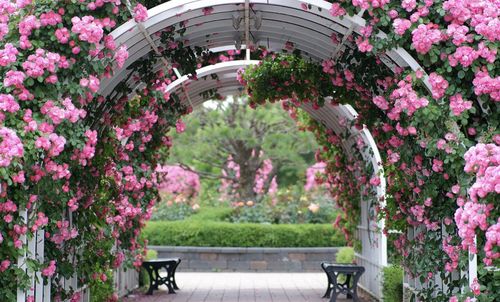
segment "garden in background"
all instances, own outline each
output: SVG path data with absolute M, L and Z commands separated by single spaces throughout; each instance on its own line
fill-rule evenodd
M 314 160 L 318 146 L 313 135 L 303 129 L 277 104 L 251 110 L 244 98 L 230 98 L 225 101 L 213 101 L 178 124 L 171 134 L 174 143 L 169 152 L 169 160 L 156 168 L 162 175 L 159 189 L 161 200 L 153 209 L 152 218 L 144 230 L 144 236 L 151 245 L 233 247 L 299 247 L 344 246 L 346 242 L 341 228 L 333 224 L 340 213 L 336 208 L 335 202 L 329 194 L 324 175 L 325 164 Z

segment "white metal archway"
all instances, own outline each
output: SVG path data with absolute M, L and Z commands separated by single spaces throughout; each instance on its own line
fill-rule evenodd
M 357 263 L 365 267 L 366 271 L 360 279 L 360 286 L 374 296 L 382 299 L 381 286 L 381 269 L 387 265 L 387 237 L 382 233 L 384 222 L 375 223 L 370 219 L 371 205 L 365 201 L 361 201 L 361 218 L 358 227 L 358 236 L 362 244 L 362 251 L 356 254 Z M 207 78 L 203 80 L 190 80 L 188 76 L 183 76 L 172 83 L 167 87 L 167 91 L 180 93 L 188 87 L 185 93 L 189 94 L 189 99 L 194 109 L 206 101 L 200 94 L 210 89 L 221 87 L 218 91 L 225 96 L 241 94 L 242 87 L 237 80 L 236 75 L 238 70 L 259 63 L 259 61 L 239 60 L 220 63 L 202 68 L 197 70 L 198 78 Z M 360 137 L 368 148 L 362 154 L 365 161 L 370 162 L 373 168 L 374 175 L 380 175 L 381 183 L 377 189 L 377 196 L 381 201 L 385 194 L 386 182 L 379 164 L 382 160 L 375 142 L 370 132 L 365 126 L 361 131 L 352 126 L 349 130 L 350 134 L 348 140 L 342 142 L 345 152 L 350 153 L 356 152 L 356 140 Z M 341 135 L 343 128 L 339 123 L 340 120 L 353 121 L 358 113 L 349 105 L 334 106 L 327 102 L 319 109 L 313 109 L 310 104 L 304 104 L 301 108 L 307 112 L 315 119 L 334 131 L 337 135 Z M 219 80 L 213 80 L 210 76 L 217 73 Z
M 189 41 L 189 46 L 199 46 L 218 52 L 240 48 L 248 52 L 251 46 L 265 46 L 271 51 L 280 52 L 286 42 L 290 42 L 306 56 L 317 62 L 334 57 L 344 48 L 355 47 L 348 38 L 359 34 L 361 29 L 366 23 L 361 14 L 353 16 L 333 17 L 328 13 L 332 3 L 322 0 L 173 0 L 148 10 L 149 19 L 141 24 L 131 20 L 122 25 L 112 32 L 118 46 L 127 45 L 130 56 L 122 69 L 116 70 L 112 78 L 102 80 L 99 93 L 106 97 L 114 98 L 113 91 L 118 84 L 128 78 L 127 85 L 133 88 L 141 87 L 141 80 L 129 76 L 132 71 L 127 69 L 131 64 L 153 52 L 157 52 L 161 43 L 157 35 L 162 29 L 183 22 L 188 22 L 183 39 Z M 241 86 L 235 79 L 236 70 L 256 62 L 245 60 L 218 64 L 198 70 L 200 79 L 203 75 L 218 74 L 220 82 L 210 80 L 194 82 L 189 80 L 187 76 L 178 75 L 180 79 L 170 85 L 168 89 L 182 91 L 183 100 L 195 106 L 205 101 L 198 94 L 210 88 L 219 87 L 218 92 L 224 95 L 239 93 Z M 386 238 L 380 232 L 373 238 L 373 227 L 368 222 L 369 210 L 366 205 L 362 206 L 362 222 L 358 228 L 364 248 L 374 240 L 379 243 L 377 249 L 365 248 L 358 258 L 358 262 L 368 268 L 361 282 L 362 285 L 376 296 L 381 297 L 379 280 L 381 267 L 387 265 Z M 351 120 L 357 115 L 352 107 L 343 105 L 335 107 L 327 105 L 318 110 L 314 110 L 306 105 L 302 107 L 314 118 L 336 132 L 340 131 L 339 119 L 344 118 Z M 368 128 L 361 131 L 352 128 L 350 140 L 343 142 L 344 148 L 348 153 L 356 137 L 361 136 L 366 145 L 370 146 L 372 153 L 363 155 L 373 166 L 375 173 L 382 173 L 378 164 L 381 160 L 379 152 Z M 381 56 L 381 60 L 392 70 L 398 67 L 422 70 L 419 64 L 402 48 L 395 48 Z M 381 176 L 382 182 L 377 191 L 379 198 L 385 195 L 385 179 Z M 153 70 L 160 70 L 170 63 L 163 60 L 155 66 Z M 43 247 L 34 240 L 32 244 L 35 257 L 37 248 L 43 251 Z M 203 15 L 202 8 L 213 7 L 213 14 Z M 340 43 L 332 43 L 331 34 L 337 35 Z M 239 18 L 241 22 L 238 27 L 232 21 Z M 426 76 L 424 76 L 426 87 L 431 90 Z M 36 290 L 40 287 L 38 283 L 34 283 Z M 48 294 L 42 301 L 48 301 Z M 385 34 L 378 34 L 383 38 Z

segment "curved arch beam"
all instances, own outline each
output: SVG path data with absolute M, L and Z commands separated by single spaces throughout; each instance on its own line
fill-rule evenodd
M 214 8 L 216 13 L 219 8 L 223 11 L 232 6 L 234 10 L 240 11 L 243 7 L 245 0 L 212 0 L 208 6 L 207 1 L 197 0 L 173 0 L 157 6 L 148 11 L 150 18 L 143 23 L 144 27 L 151 35 L 165 27 L 198 16 L 202 9 L 209 6 Z M 258 7 L 281 7 L 289 12 L 290 16 L 297 15 L 306 15 L 317 24 L 324 26 L 324 20 L 329 20 L 332 25 L 337 24 L 347 28 L 351 28 L 354 33 L 359 34 L 359 29 L 367 23 L 361 16 L 345 16 L 341 19 L 330 15 L 328 11 L 332 3 L 321 0 L 250 0 L 250 3 Z M 126 76 L 121 73 L 126 73 L 126 67 L 152 50 L 151 47 L 138 29 L 134 20 L 130 20 L 111 33 L 118 45 L 126 44 L 132 52 L 125 65 L 125 68 L 116 73 L 111 79 L 102 82 L 102 92 L 106 91 L 108 93 L 113 90 L 113 86 L 118 83 L 117 79 L 122 79 Z M 414 70 L 424 69 L 403 48 L 396 48 L 387 52 L 386 56 L 400 67 L 409 67 Z M 301 38 L 295 33 L 287 33 L 285 28 L 278 28 L 276 33 L 266 33 L 269 35 L 273 34 Z M 430 92 L 432 90 L 426 75 L 423 81 Z M 301 9 L 302 4 L 311 5 L 312 9 L 305 11 Z M 238 33 L 232 26 L 232 24 L 228 24 L 229 31 L 233 30 Z M 381 60 L 391 68 L 389 60 Z M 387 37 L 383 32 L 377 35 L 382 38 Z M 304 43 L 308 40 L 306 36 L 302 35 Z M 301 48 L 300 44 L 296 42 L 297 48 Z M 265 35 L 261 38 L 265 39 Z

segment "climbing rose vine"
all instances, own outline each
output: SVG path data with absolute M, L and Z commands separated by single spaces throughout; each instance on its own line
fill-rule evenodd
M 336 18 L 345 18 L 364 10 L 365 25 L 348 37 L 331 34 L 332 50 L 343 44 L 335 58 L 309 63 L 294 56 L 283 57 L 261 48 L 253 48 L 252 58 L 266 59 L 262 65 L 239 76 L 253 100 L 252 105 L 287 99 L 284 105 L 303 127 L 313 132 L 324 147 L 316 159 L 325 162 L 329 189 L 345 213 L 335 223 L 344 222 L 344 234 L 351 237 L 361 200 L 371 202 L 386 221 L 386 230 L 402 231 L 393 246 L 403 255 L 406 270 L 425 286 L 415 294 L 423 301 L 496 301 L 500 291 L 492 276 L 492 267 L 498 267 L 500 254 L 499 239 L 498 168 L 500 79 L 497 50 L 500 34 L 499 3 L 495 0 L 442 0 L 408 1 L 353 0 L 333 2 L 329 13 Z M 38 271 L 52 287 L 52 300 L 78 299 L 79 293 L 76 288 L 63 289 L 61 279 L 77 276 L 81 284 L 92 284 L 96 280 L 111 283 L 105 276 L 112 269 L 124 264 L 139 266 L 143 258 L 140 230 L 150 216 L 157 197 L 158 175 L 156 171 L 158 148 L 170 148 L 172 141 L 164 135 L 171 126 L 182 132 L 181 115 L 191 112 L 176 94 L 167 92 L 166 88 L 176 77 L 171 66 L 158 71 L 153 68 L 162 57 L 195 80 L 195 68 L 243 57 L 239 51 L 214 53 L 202 48 L 191 48 L 183 37 L 188 20 L 178 16 L 182 22 L 154 33 L 161 44 L 160 55 L 149 54 L 130 65 L 126 46 L 117 44 L 109 33 L 126 20 L 142 22 L 148 19 L 147 9 L 167 1 L 145 0 L 140 3 L 116 0 L 86 1 L 60 1 L 0 0 L 0 122 L 0 297 L 13 302 L 18 287 L 32 294 L 28 272 Z M 384 208 L 376 198 L 373 190 L 380 180 L 364 163 L 362 154 L 366 147 L 358 138 L 353 143 L 357 151 L 347 156 L 341 146 L 351 127 L 361 129 L 366 126 L 370 130 L 382 155 L 381 164 L 388 185 Z M 337 133 L 297 113 L 294 108 L 307 102 L 314 108 L 350 103 L 360 114 L 352 121 L 339 121 L 342 130 Z M 477 253 L 482 261 L 477 278 L 470 291 L 461 295 L 434 291 L 437 272 L 449 287 L 465 287 L 468 281 L 461 277 L 452 281 L 457 271 L 467 271 L 467 252 Z M 386 66 L 388 50 L 404 47 L 423 67 L 417 70 Z M 141 80 L 143 88 L 134 91 L 123 81 L 105 95 L 101 91 L 109 76 L 125 67 L 129 68 L 132 78 Z M 44 259 L 30 259 L 19 267 L 18 260 L 35 234 L 46 238 Z M 312 13 L 319 11 L 317 6 L 297 3 L 297 8 Z M 218 6 L 199 9 L 199 16 L 214 14 Z M 300 54 L 292 39 L 282 48 Z M 216 91 L 206 91 L 204 97 L 215 97 Z M 414 228 L 413 237 L 406 231 Z

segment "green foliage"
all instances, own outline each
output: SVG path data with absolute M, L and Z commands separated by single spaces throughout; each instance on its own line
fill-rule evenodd
M 334 201 L 329 197 L 327 192 L 306 192 L 300 187 L 296 186 L 289 189 L 279 190 L 275 198 L 268 196 L 260 203 L 250 206 L 242 204 L 235 208 L 229 220 L 232 222 L 245 223 L 265 223 L 284 224 L 331 223 L 335 218 L 339 212 L 335 208 Z M 313 203 L 319 207 L 318 211 L 313 211 L 308 208 Z
M 349 264 L 353 263 L 355 255 L 354 249 L 351 247 L 343 247 L 337 252 L 335 261 L 336 263 Z
M 106 281 L 103 281 L 99 278 L 91 281 L 89 285 L 90 293 L 91 291 L 90 300 L 92 302 L 99 302 L 106 301 L 113 295 L 114 291 L 113 280 L 114 282 L 113 274 L 113 270 L 109 270 L 105 272 L 106 277 L 107 277 Z
M 403 298 L 403 268 L 398 265 L 391 265 L 383 269 L 383 279 L 382 283 L 383 302 L 401 302 Z
M 247 223 L 237 224 L 226 222 L 196 220 L 188 219 L 189 220 L 171 222 L 161 221 L 149 222 L 142 233 L 151 245 L 182 246 L 232 247 L 306 247 L 339 246 L 345 245 L 343 235 L 328 224 L 304 225 L 276 225 L 254 224 Z
M 170 205 L 163 201 L 157 204 L 154 209 L 150 220 L 163 220 L 170 221 L 181 220 L 185 219 L 190 216 L 195 212 L 190 205 L 186 203 L 174 203 Z
M 220 206 L 218 207 L 205 207 L 201 209 L 200 210 L 197 214 L 190 217 L 191 222 L 192 221 L 201 221 L 199 222 L 208 221 L 222 221 L 226 219 L 231 215 L 232 209 L 228 207 Z
M 254 157 L 250 155 L 252 150 L 262 150 L 264 155 L 260 162 L 268 158 L 272 159 L 279 185 L 284 186 L 300 183 L 304 180 L 304 170 L 314 162 L 314 152 L 318 146 L 312 134 L 308 132 L 299 131 L 294 121 L 277 105 L 271 104 L 254 109 L 249 108 L 244 100 L 233 100 L 229 99 L 223 102 L 215 103 L 210 107 L 202 107 L 183 119 L 186 125 L 186 131 L 180 134 L 172 130 L 170 134 L 175 142 L 168 154 L 168 162 L 172 164 L 183 163 L 199 172 L 202 179 L 201 199 L 214 200 L 214 193 L 205 195 L 204 190 L 220 186 L 221 171 L 230 155 L 237 159 L 239 154 L 249 162 Z M 257 162 L 256 169 L 261 165 Z M 244 154 L 249 150 L 248 154 Z

